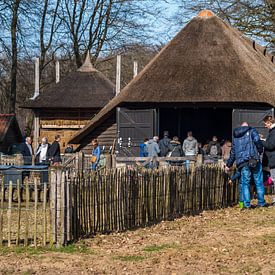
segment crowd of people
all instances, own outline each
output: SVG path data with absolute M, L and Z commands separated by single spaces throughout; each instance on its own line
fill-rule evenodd
M 215 135 L 210 142 L 203 146 L 194 138 L 191 131 L 187 132 L 187 137 L 181 144 L 177 135 L 170 139 L 168 131 L 164 131 L 164 136 L 160 141 L 157 135 L 148 140 L 147 137 L 140 146 L 140 157 L 179 157 L 186 156 L 190 157 L 202 154 L 211 161 L 223 160 L 225 170 L 229 175 L 234 163 L 236 163 L 236 172 L 230 176 L 229 183 L 239 178 L 239 197 L 240 207 L 246 209 L 251 209 L 251 185 L 255 185 L 257 197 L 259 207 L 263 207 L 267 206 L 265 199 L 265 186 L 273 185 L 273 193 L 275 193 L 274 187 L 275 177 L 275 119 L 271 116 L 267 116 L 263 119 L 264 126 L 270 131 L 266 138 L 259 134 L 255 128 L 249 126 L 247 122 L 243 122 L 238 128 L 234 129 L 232 143 L 228 140 L 224 141 L 222 146 Z M 181 162 L 170 162 L 178 166 Z M 273 196 L 272 204 L 275 205 L 275 197 Z
M 41 141 L 35 151 L 34 150 L 32 144 L 32 138 L 29 136 L 26 137 L 24 142 L 20 145 L 19 150 L 23 157 L 24 165 L 32 165 L 33 163 L 33 159 L 36 165 L 47 165 L 51 164 L 54 165 L 58 165 L 61 163 L 60 146 L 60 142 L 61 138 L 60 135 L 56 135 L 53 143 L 51 145 L 48 141 L 47 137 L 42 137 Z M 66 153 L 66 150 L 72 150 L 69 152 L 73 152 L 73 148 L 69 144 L 65 151 Z
M 35 165 L 50 165 L 50 164 L 55 166 L 60 165 L 62 161 L 61 156 L 60 143 L 61 139 L 60 135 L 56 135 L 53 143 L 51 145 L 48 141 L 47 137 L 42 137 L 41 141 L 35 151 L 33 150 L 32 143 L 32 138 L 29 136 L 25 138 L 25 142 L 21 143 L 19 149 L 21 154 L 23 155 L 24 165 L 32 165 L 34 160 Z M 93 148 L 91 160 L 91 169 L 95 171 L 97 167 L 100 160 L 101 150 L 97 139 L 93 139 L 92 144 Z M 68 144 L 64 152 L 65 154 L 69 154 L 74 152 L 73 146 L 72 144 Z
M 199 154 L 204 155 L 206 159 L 214 162 L 220 159 L 224 161 L 224 167 L 226 172 L 230 174 L 231 167 L 236 163 L 236 173 L 230 178 L 230 182 L 239 179 L 239 199 L 241 208 L 251 208 L 251 203 L 250 190 L 251 184 L 255 185 L 258 202 L 258 206 L 263 207 L 267 205 L 264 198 L 265 192 L 265 183 L 274 187 L 275 175 L 275 119 L 271 116 L 266 116 L 263 121 L 265 127 L 270 131 L 266 138 L 259 134 L 255 128 L 249 126 L 247 122 L 243 122 L 240 127 L 234 129 L 232 143 L 228 140 L 224 141 L 222 145 L 218 140 L 216 136 L 213 136 L 211 141 L 204 146 L 196 140 L 191 131 L 188 132 L 186 139 L 181 143 L 176 135 L 171 140 L 167 130 L 160 141 L 157 135 L 150 139 L 146 138 L 140 146 L 140 157 L 148 157 L 148 159 L 153 159 L 157 157 L 194 157 Z M 56 135 L 53 143 L 49 145 L 47 137 L 43 137 L 37 149 L 33 151 L 31 137 L 26 137 L 25 142 L 19 147 L 24 160 L 24 165 L 31 165 L 35 158 L 35 164 L 42 165 L 57 165 L 61 164 L 60 146 L 60 135 Z M 100 160 L 101 151 L 97 138 L 92 141 L 93 148 L 91 160 L 91 169 L 96 170 Z M 68 144 L 65 153 L 74 153 L 72 145 Z M 182 161 L 170 161 L 170 165 L 181 165 Z M 272 203 L 275 204 L 275 196 Z
M 211 161 L 216 161 L 219 159 L 228 160 L 231 148 L 231 142 L 228 140 L 223 141 L 222 144 L 219 142 L 217 136 L 213 136 L 211 141 L 202 146 L 193 135 L 192 131 L 189 131 L 186 138 L 183 142 L 183 144 L 180 143 L 179 139 L 176 135 L 170 140 L 168 131 L 164 131 L 163 137 L 160 141 L 158 136 L 155 136 L 151 139 L 145 138 L 143 143 L 140 146 L 140 157 L 158 157 L 156 156 L 165 157 L 184 157 L 182 156 L 192 157 L 201 154 L 206 157 Z

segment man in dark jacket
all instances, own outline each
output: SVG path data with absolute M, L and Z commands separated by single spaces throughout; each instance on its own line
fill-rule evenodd
M 50 161 L 51 161 L 53 165 L 57 165 L 61 164 L 60 146 L 60 144 L 59 143 L 61 139 L 59 134 L 55 136 L 55 141 L 54 141 L 49 149 L 49 151 Z
M 169 151 L 169 147 L 171 139 L 170 140 L 168 131 L 164 131 L 164 135 L 163 139 L 160 140 L 159 144 L 160 152 L 160 156 L 163 157 L 167 156 L 167 155 Z
M 243 196 L 244 208 L 250 208 L 250 185 L 252 174 L 256 187 L 258 202 L 258 206 L 265 206 L 264 191 L 262 165 L 260 160 L 260 156 L 263 152 L 263 146 L 258 133 L 255 128 L 249 127 L 245 121 L 239 128 L 234 129 L 233 136 L 233 140 L 232 147 L 229 158 L 226 165 L 226 171 L 232 166 L 235 161 L 238 169 L 241 173 L 240 188 L 240 202 Z
M 268 130 L 269 128 L 269 133 L 266 139 L 267 140 L 262 140 L 263 145 L 265 154 L 264 155 L 266 158 L 263 159 L 263 163 L 265 167 L 266 165 L 270 170 L 270 175 L 274 183 L 275 181 L 275 121 L 273 117 L 271 116 L 267 116 L 263 119 L 264 125 Z M 272 204 L 275 204 L 275 197 L 273 197 L 273 201 Z M 267 161 L 267 163 L 264 163 L 264 159 L 268 160 Z M 275 185 L 272 186 L 275 187 Z
M 33 150 L 32 147 L 32 138 L 28 136 L 28 137 L 25 138 L 25 142 L 20 145 L 20 151 L 23 157 L 24 163 L 24 165 L 31 165 L 32 163 Z

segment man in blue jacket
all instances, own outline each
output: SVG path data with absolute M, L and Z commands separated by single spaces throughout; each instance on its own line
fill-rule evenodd
M 263 152 L 263 146 L 258 133 L 255 128 L 249 127 L 247 123 L 243 121 L 241 127 L 234 129 L 232 147 L 229 158 L 226 165 L 226 171 L 232 166 L 235 161 L 238 169 L 241 173 L 241 188 L 240 193 L 242 193 L 244 205 L 244 208 L 250 208 L 250 186 L 252 175 L 256 186 L 258 205 L 262 207 L 266 205 L 264 197 L 264 190 L 263 179 L 262 166 L 260 156 Z

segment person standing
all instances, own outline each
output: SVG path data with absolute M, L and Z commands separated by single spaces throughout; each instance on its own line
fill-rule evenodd
M 20 149 L 20 151 L 23 157 L 24 165 L 32 165 L 32 158 L 33 154 L 32 143 L 32 138 L 28 136 L 28 137 L 25 138 L 25 142 L 21 144 Z
M 159 138 L 158 136 L 154 136 L 153 138 L 148 141 L 147 146 L 148 152 L 148 156 L 150 159 L 148 166 L 148 167 L 153 169 L 158 167 L 158 161 L 156 159 L 158 156 L 160 152 L 160 149 L 158 143 Z M 147 167 L 147 164 L 146 165 Z
M 169 133 L 168 131 L 164 131 L 163 138 L 160 140 L 159 144 L 160 152 L 160 157 L 164 157 L 167 156 L 168 152 L 169 152 L 169 148 L 171 139 L 169 137 Z
M 265 141 L 263 138 L 262 141 L 264 148 L 264 152 L 266 157 L 263 161 L 263 163 L 266 158 L 266 166 L 270 169 L 270 177 L 271 177 L 274 184 L 275 180 L 275 121 L 273 117 L 271 116 L 267 116 L 263 119 L 264 125 L 268 130 L 269 128 L 269 133 Z M 275 204 L 275 197 L 273 197 L 272 202 L 272 204 Z M 273 188 L 275 188 L 275 185 L 273 185 Z M 273 192 L 275 191 L 274 189 Z
M 234 129 L 233 134 L 233 141 L 232 148 L 230 152 L 230 156 L 226 164 L 225 170 L 228 172 L 230 168 L 236 160 L 237 169 L 241 172 L 241 176 L 239 188 L 240 198 L 241 203 L 243 199 L 244 208 L 251 208 L 250 195 L 250 186 L 251 178 L 253 177 L 255 183 L 257 195 L 258 202 L 258 206 L 262 207 L 266 205 L 264 197 L 264 189 L 263 180 L 262 165 L 260 160 L 260 156 L 263 152 L 263 146 L 258 133 L 255 128 L 249 127 L 247 123 L 243 122 L 240 127 Z
M 160 152 L 160 149 L 158 144 L 158 140 L 159 140 L 158 136 L 154 136 L 153 138 L 149 140 L 147 145 L 148 153 L 148 157 L 157 157 Z
M 217 136 L 213 136 L 212 138 L 212 142 L 211 140 L 208 145 L 207 152 L 206 152 L 210 157 L 211 158 L 215 160 L 216 160 L 221 156 L 222 152 L 220 144 L 218 141 Z
M 168 156 L 171 157 L 181 157 L 183 156 L 183 152 L 181 144 L 178 137 L 176 136 L 175 135 L 171 141 L 170 140 L 169 151 Z M 171 165 L 179 165 L 182 163 L 179 161 L 169 161 Z
M 60 165 L 62 161 L 61 159 L 60 150 L 60 144 L 61 139 L 60 135 L 56 135 L 54 141 L 49 149 L 49 153 L 50 161 L 51 161 L 53 165 Z
M 46 137 L 43 137 L 41 140 L 41 144 L 39 146 L 36 151 L 35 158 L 36 156 L 36 163 L 38 163 L 40 165 L 48 165 L 49 163 L 49 158 L 50 158 L 49 154 L 49 150 L 50 146 Z
M 93 149 L 92 154 L 92 166 L 91 168 L 94 172 L 97 168 L 98 164 L 100 160 L 101 151 L 100 148 L 99 144 L 97 139 L 93 139 L 92 142 Z
M 229 158 L 232 145 L 230 141 L 228 140 L 227 139 L 224 143 L 224 144 L 221 149 L 222 149 L 222 159 L 225 161 L 223 162 L 227 162 L 227 161 Z
M 187 134 L 187 138 L 185 139 L 183 143 L 183 147 L 182 148 L 185 156 L 196 156 L 198 153 L 198 144 L 197 140 L 193 137 L 192 131 L 189 131 Z
M 144 143 L 142 143 L 139 145 L 140 149 L 140 155 L 138 156 L 143 157 L 147 157 L 148 155 L 148 147 L 147 149 L 148 138 L 145 138 L 143 142 Z

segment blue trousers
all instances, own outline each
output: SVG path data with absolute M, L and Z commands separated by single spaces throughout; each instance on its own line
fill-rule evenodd
M 265 204 L 264 194 L 265 194 L 263 181 L 262 164 L 258 162 L 255 168 L 250 168 L 248 165 L 243 167 L 241 170 L 241 181 L 242 189 L 241 196 L 243 197 L 244 205 L 245 209 L 250 207 L 250 199 L 251 201 L 250 194 L 250 189 L 251 177 L 253 176 L 254 181 L 256 188 L 258 203 L 259 206 L 264 206 Z

